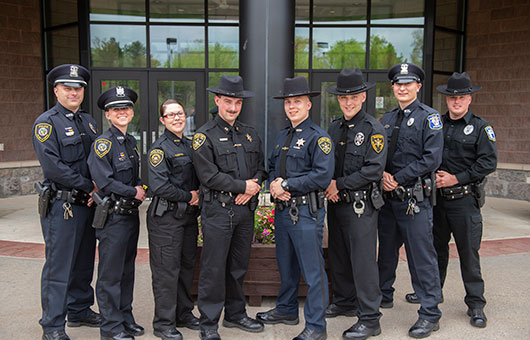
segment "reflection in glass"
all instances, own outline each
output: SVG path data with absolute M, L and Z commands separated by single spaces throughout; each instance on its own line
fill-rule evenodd
M 230 27 L 210 26 L 208 30 L 208 60 L 210 68 L 239 68 L 239 27 Z
M 321 97 L 320 118 L 321 116 L 320 126 L 327 131 L 330 124 L 334 119 L 343 115 L 338 102 L 335 94 L 330 94 L 325 90 L 330 86 L 336 85 L 336 82 L 321 82 Z
M 336 23 L 345 24 L 366 24 L 367 12 L 367 1 L 356 1 L 354 5 L 351 0 L 337 0 L 333 1 L 325 0 L 313 0 L 313 21 L 323 25 L 327 23 L 332 24 Z
M 157 109 L 166 99 L 175 99 L 182 103 L 187 116 L 186 117 L 186 126 L 183 135 L 186 137 L 192 137 L 195 131 L 195 118 L 196 96 L 195 89 L 196 85 L 194 81 L 163 80 L 159 80 L 157 89 Z M 160 123 L 158 131 L 158 137 L 164 132 L 164 126 Z
M 208 75 L 208 88 L 218 88 L 220 79 L 223 74 L 230 75 L 237 75 L 240 73 L 236 72 L 209 72 Z M 215 95 L 212 93 L 208 91 L 208 110 L 210 110 L 216 107 L 216 105 L 214 99 Z M 210 118 L 209 116 L 208 119 Z
M 208 22 L 239 23 L 239 0 L 208 0 Z
M 204 68 L 205 64 L 204 27 L 176 26 L 151 26 L 150 31 L 151 57 L 151 67 L 156 68 Z
M 295 8 L 296 24 L 305 24 L 309 23 L 309 0 L 296 0 L 295 3 Z
M 432 89 L 433 87 L 432 96 L 432 107 L 442 114 L 446 113 L 448 109 L 446 102 L 445 95 L 437 91 L 436 87 L 440 85 L 447 85 L 447 82 L 450 76 L 449 75 L 433 74 L 433 80 Z
M 444 1 L 436 1 L 436 12 L 435 25 L 458 30 L 463 30 L 463 0 L 446 0 Z
M 150 12 L 150 21 L 153 22 L 204 22 L 205 15 L 204 12 L 204 0 L 186 0 L 186 3 L 169 0 L 150 0 L 149 10 Z
M 91 56 L 92 66 L 121 67 L 146 67 L 146 41 L 145 26 L 121 25 L 110 25 L 90 24 L 91 40 Z
M 375 0 L 371 2 L 371 24 L 424 24 L 424 0 Z
M 315 27 L 313 30 L 313 69 L 332 69 L 353 68 L 357 67 L 365 69 L 366 28 L 319 28 Z
M 411 62 L 421 66 L 423 61 L 423 29 L 417 28 L 372 28 L 370 36 L 370 69 L 387 69 L 400 62 Z
M 394 96 L 390 81 L 386 82 L 376 82 L 376 96 L 375 100 L 376 104 L 375 111 L 375 117 L 378 119 L 387 112 L 393 109 L 399 105 L 397 100 Z
M 90 21 L 109 21 L 113 22 L 118 21 L 145 21 L 145 0 L 90 0 Z
M 457 57 L 462 49 L 462 35 L 453 33 L 444 32 L 440 30 L 435 30 L 434 41 L 433 69 L 437 71 L 444 71 L 453 72 L 459 70 L 459 61 Z
M 295 27 L 295 45 L 294 56 L 295 60 L 294 65 L 295 69 L 308 69 L 309 65 L 309 28 Z
M 72 63 L 79 64 L 79 46 L 78 29 L 76 25 L 75 27 L 66 27 L 58 29 L 54 29 L 46 32 L 47 69 L 50 70 L 54 67 L 63 64 Z
M 78 21 L 77 10 L 78 12 L 77 4 L 77 0 L 47 0 L 46 3 L 46 9 L 47 10 L 43 11 L 44 15 L 44 20 L 46 28 L 59 25 L 66 24 Z

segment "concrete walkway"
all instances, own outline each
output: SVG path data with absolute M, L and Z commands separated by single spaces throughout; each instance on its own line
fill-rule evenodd
M 493 198 L 488 198 L 484 211 L 484 236 L 481 250 L 483 275 L 486 283 L 486 298 L 488 302 L 485 311 L 488 317 L 488 328 L 478 329 L 470 326 L 463 301 L 464 291 L 460 276 L 459 263 L 455 258 L 450 260 L 447 279 L 444 289 L 445 302 L 439 306 L 443 313 L 440 330 L 428 339 L 503 340 L 530 340 L 530 202 Z M 38 321 L 41 315 L 40 298 L 40 275 L 43 263 L 43 243 L 37 211 L 36 196 L 19 197 L 0 199 L 0 302 L 0 339 L 40 339 L 42 333 Z M 407 331 L 417 318 L 417 306 L 404 302 L 404 295 L 412 291 L 406 262 L 402 261 L 399 265 L 394 309 L 382 310 L 384 315 L 381 320 L 382 334 L 375 339 L 409 339 Z M 136 269 L 134 309 L 136 320 L 146 328 L 146 335 L 136 338 L 145 340 L 160 339 L 152 335 L 153 298 L 151 287 L 151 275 L 147 259 L 147 241 L 145 225 L 145 204 L 142 208 L 143 214 L 139 245 L 140 249 Z M 256 334 L 220 327 L 219 331 L 223 339 L 291 339 L 303 329 L 303 319 L 298 326 L 266 326 L 265 332 Z M 342 332 L 356 322 L 356 318 L 340 317 L 328 320 L 328 339 L 341 339 Z M 82 328 L 67 328 L 67 332 L 73 340 L 99 339 L 99 329 Z M 247 307 L 248 314 L 254 317 L 256 312 L 274 307 L 274 298 L 265 298 L 262 307 Z M 184 339 L 198 339 L 198 332 L 182 328 Z M 303 298 L 299 314 L 303 316 Z M 456 256 L 453 248 L 452 257 Z

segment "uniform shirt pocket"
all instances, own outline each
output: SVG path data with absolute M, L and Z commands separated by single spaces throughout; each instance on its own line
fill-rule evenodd
M 234 147 L 230 143 L 226 143 L 221 145 L 217 146 L 215 150 L 217 158 L 217 164 L 220 168 L 221 172 L 229 172 L 237 168 L 237 160 L 236 151 Z
M 306 154 L 308 159 L 310 158 L 304 150 L 300 149 L 291 148 L 287 151 L 286 168 L 287 171 L 295 171 L 297 176 L 302 172 L 306 170 Z M 278 170 L 280 165 L 278 162 Z M 279 158 L 281 162 L 281 157 L 279 157 Z M 292 176 L 293 174 L 289 174 Z
M 63 160 L 69 163 L 72 163 L 82 158 L 84 154 L 84 149 L 82 144 L 81 135 L 73 135 L 75 136 L 65 137 L 61 139 L 62 148 L 61 151 L 61 155 Z
M 345 153 L 344 166 L 344 171 L 343 173 L 345 177 L 357 171 L 362 167 L 364 159 L 365 149 L 367 149 L 363 146 L 358 146 L 360 147 L 355 146 L 347 149 Z
M 132 182 L 132 173 L 133 175 L 132 166 L 133 166 L 131 161 L 127 159 L 127 160 L 123 161 L 119 161 L 115 164 L 116 172 L 116 179 L 120 181 L 125 184 L 128 184 Z
M 192 165 L 192 160 L 187 156 L 182 156 L 178 157 L 173 157 L 169 159 L 172 169 L 172 173 L 181 173 L 187 170 L 188 166 L 190 169 Z

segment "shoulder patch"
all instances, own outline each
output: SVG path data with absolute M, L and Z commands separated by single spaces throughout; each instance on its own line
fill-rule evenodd
M 204 134 L 200 133 L 196 133 L 193 138 L 192 144 L 193 148 L 193 150 L 196 150 L 200 148 L 204 143 L 206 139 L 206 137 Z
M 489 139 L 494 142 L 496 141 L 496 137 L 493 128 L 490 126 L 486 126 L 484 129 L 487 134 L 488 138 Z
M 443 126 L 439 113 L 436 113 L 429 115 L 427 118 L 429 122 L 429 128 L 432 130 L 438 130 L 442 129 Z
M 47 123 L 40 123 L 35 126 L 35 135 L 36 137 L 41 143 L 45 141 L 50 137 L 52 130 L 52 125 Z
M 97 156 L 101 158 L 105 156 L 110 151 L 112 142 L 106 139 L 102 138 L 101 139 L 97 139 L 94 144 L 94 151 L 96 152 Z
M 371 136 L 371 144 L 373 148 L 376 153 L 380 153 L 383 150 L 384 146 L 384 136 L 381 134 L 375 134 Z
M 162 162 L 164 158 L 164 154 L 163 150 L 159 149 L 154 149 L 150 152 L 149 156 L 149 160 L 150 164 L 154 167 L 156 167 Z
M 318 145 L 319 147 L 326 155 L 330 153 L 332 149 L 332 143 L 329 137 L 322 137 L 318 139 Z

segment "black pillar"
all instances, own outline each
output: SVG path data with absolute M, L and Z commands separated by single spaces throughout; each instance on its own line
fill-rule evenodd
M 294 76 L 294 42 L 295 0 L 241 0 L 240 5 L 240 73 L 244 80 L 245 88 L 257 93 L 255 97 L 245 100 L 240 118 L 244 122 L 253 126 L 257 129 L 264 143 L 265 154 L 268 158 L 278 131 L 287 125 L 287 121 L 283 107 L 283 101 L 271 98 L 281 92 L 284 78 Z

